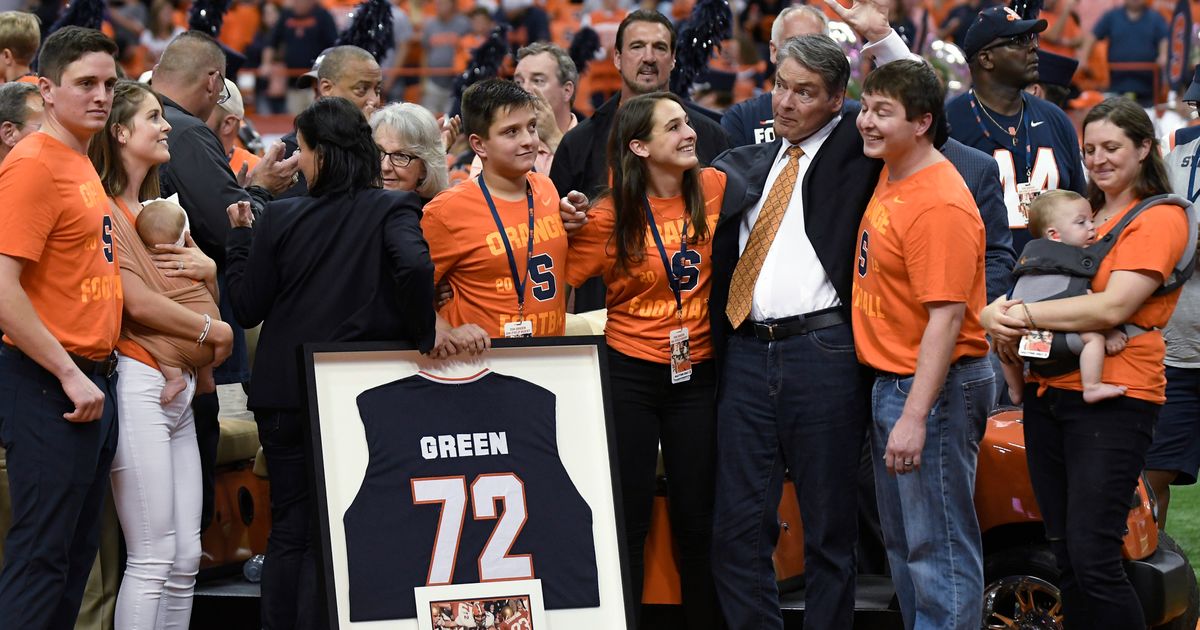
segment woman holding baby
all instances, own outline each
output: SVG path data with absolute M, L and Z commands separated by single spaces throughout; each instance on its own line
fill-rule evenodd
M 1124 350 L 1103 359 L 1103 382 L 1126 388 L 1123 395 L 1092 403 L 1084 402 L 1079 371 L 1052 377 L 1029 375 L 1024 390 L 1024 425 L 1030 475 L 1050 543 L 1062 572 L 1063 612 L 1074 628 L 1145 628 L 1141 605 L 1121 565 L 1121 548 L 1130 498 L 1142 469 L 1165 392 L 1164 345 L 1159 329 L 1167 323 L 1180 293 L 1156 294 L 1187 248 L 1188 228 L 1185 213 L 1176 205 L 1162 204 L 1147 208 L 1124 229 L 1094 275 L 1091 294 L 1027 304 L 1001 299 L 985 308 L 981 318 L 1001 354 L 1015 360 L 1020 339 L 1028 330 L 1103 331 L 1129 323 L 1146 332 L 1130 336 Z M 1141 200 L 1171 191 L 1150 119 L 1133 101 L 1112 97 L 1091 110 L 1084 122 L 1083 154 L 1090 181 L 1088 195 L 1098 239 L 1109 233 Z
M 122 80 L 115 87 L 111 112 L 104 131 L 92 138 L 88 153 L 104 185 L 110 203 L 124 295 L 124 317 L 119 349 L 117 399 L 120 434 L 111 473 L 113 496 L 128 550 L 127 566 L 117 601 L 114 624 L 120 628 L 187 628 L 190 622 L 193 592 L 200 559 L 201 477 L 191 400 L 198 388 L 212 388 L 211 366 L 230 354 L 232 329 L 218 318 L 215 263 L 191 244 L 183 210 L 170 200 L 141 203 L 159 196 L 158 167 L 170 158 L 166 142 L 170 125 L 164 120 L 161 101 L 145 84 Z

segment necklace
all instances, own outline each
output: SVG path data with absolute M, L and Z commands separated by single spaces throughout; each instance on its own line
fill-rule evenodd
M 1023 97 L 1021 100 L 1021 107 L 1017 115 L 1018 119 L 1016 126 L 1006 126 L 1002 125 L 994 118 L 989 110 L 978 98 L 972 89 L 971 92 L 975 102 L 978 102 L 979 108 L 983 113 L 996 127 L 1007 131 L 1011 139 L 1013 147 L 1017 146 L 1019 132 L 1024 123 L 1024 117 L 1025 101 Z M 989 135 L 985 129 L 985 135 Z

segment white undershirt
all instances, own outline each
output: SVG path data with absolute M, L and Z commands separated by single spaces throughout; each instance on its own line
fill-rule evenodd
M 802 194 L 803 183 L 806 172 L 814 157 L 843 117 L 838 115 L 818 131 L 799 143 L 805 155 L 800 157 L 796 183 L 792 196 L 778 231 L 766 256 L 755 286 L 749 319 L 756 321 L 789 317 L 840 305 L 840 299 L 825 271 L 806 233 Z M 786 152 L 792 145 L 784 138 L 764 186 L 762 196 L 755 206 L 743 216 L 739 232 L 739 254 L 744 250 L 752 229 L 772 187 L 786 163 Z

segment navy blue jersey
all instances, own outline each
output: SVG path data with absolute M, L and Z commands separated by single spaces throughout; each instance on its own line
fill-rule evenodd
M 1062 110 L 1048 102 L 1025 93 L 1025 112 L 1023 116 L 1004 117 L 992 112 L 984 112 L 971 92 L 953 98 L 946 106 L 946 116 L 951 128 L 950 135 L 960 142 L 993 156 L 997 162 L 1011 228 L 1025 230 L 1028 220 L 1018 197 L 1018 185 L 1031 181 L 1038 192 L 1057 189 L 1069 189 L 1085 195 L 1086 185 L 1082 165 L 1078 138 L 1073 125 Z M 1017 141 L 1014 147 L 1009 127 L 1017 131 Z
M 722 126 L 730 138 L 730 147 L 734 147 L 765 143 L 774 141 L 775 137 L 773 125 L 774 121 L 771 93 L 767 92 L 734 105 L 727 110 L 720 120 Z
M 420 374 L 364 391 L 357 400 L 369 451 L 369 461 L 359 493 L 344 515 L 351 621 L 415 618 L 414 587 L 541 578 L 546 609 L 598 607 L 599 599 L 591 510 L 575 488 L 558 456 L 554 395 L 545 389 L 517 378 L 486 371 L 470 379 L 448 380 Z

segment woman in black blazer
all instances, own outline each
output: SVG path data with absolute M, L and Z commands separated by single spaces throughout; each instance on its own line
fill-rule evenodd
M 303 343 L 378 340 L 407 340 L 426 353 L 434 346 L 433 264 L 419 225 L 420 201 L 415 194 L 382 190 L 379 153 L 366 120 L 347 99 L 324 97 L 296 117 L 301 169 L 308 183 L 308 195 L 271 202 L 256 222 L 246 201 L 228 207 L 232 228 L 227 239 L 227 282 L 237 322 L 247 328 L 262 324 L 247 405 L 254 413 L 271 476 L 270 495 L 273 521 L 262 582 L 262 616 L 265 627 L 293 627 L 298 620 L 321 619 L 316 556 L 314 549 L 312 488 L 307 466 L 309 422 L 300 351 Z

